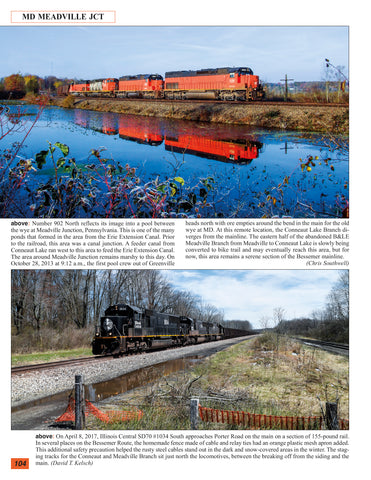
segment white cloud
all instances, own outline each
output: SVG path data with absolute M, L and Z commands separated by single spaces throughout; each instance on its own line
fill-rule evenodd
M 272 317 L 275 308 L 282 307 L 285 311 L 287 319 L 309 315 L 315 310 L 324 307 L 328 293 L 338 277 L 338 271 L 332 270 L 319 271 L 315 270 L 194 270 L 182 271 L 173 270 L 165 273 L 174 286 L 180 289 L 189 290 L 198 295 L 207 303 L 211 303 L 225 312 L 225 319 L 247 319 L 259 328 L 259 320 L 264 316 Z
M 265 81 L 279 81 L 285 73 L 296 80 L 320 80 L 325 57 L 330 58 L 334 64 L 348 66 L 348 28 L 343 26 L 261 27 L 244 26 L 240 27 L 203 26 L 199 27 L 89 27 L 0 27 L 0 41 L 7 43 L 7 54 L 1 65 L 0 76 L 6 76 L 16 72 L 27 72 L 41 76 L 50 75 L 50 62 L 53 61 L 53 75 L 80 78 L 97 78 L 105 75 L 118 76 L 128 73 L 164 73 L 171 70 L 231 66 L 248 66 Z M 78 56 L 79 64 L 74 63 L 70 52 L 83 45 L 84 56 Z

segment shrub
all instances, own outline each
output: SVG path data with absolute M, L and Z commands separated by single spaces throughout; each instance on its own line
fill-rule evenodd
M 41 330 L 27 329 L 19 335 L 12 335 L 11 340 L 13 354 L 22 354 L 34 352 L 42 352 L 54 350 L 66 350 L 84 347 L 89 348 L 94 333 L 93 328 L 79 329 L 70 326 L 60 331 L 54 329 L 43 327 Z
M 275 110 L 270 110 L 264 114 L 268 118 L 275 118 L 280 116 L 281 114 L 281 113 L 280 109 L 273 109 Z
M 75 100 L 75 97 L 71 95 L 68 95 L 63 99 L 61 103 L 61 107 L 69 109 L 73 108 Z

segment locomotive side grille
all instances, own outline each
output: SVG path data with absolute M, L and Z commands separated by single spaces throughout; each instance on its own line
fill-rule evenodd
M 170 83 L 167 83 L 166 86 L 167 89 L 178 89 L 179 87 L 179 86 L 178 82 L 174 82 Z

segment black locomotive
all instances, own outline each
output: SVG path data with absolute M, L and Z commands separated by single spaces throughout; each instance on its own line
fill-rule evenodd
M 234 336 L 249 335 L 249 331 L 241 331 L 234 335 L 232 329 L 226 329 L 221 325 L 192 319 L 188 317 L 156 312 L 152 310 L 144 309 L 125 304 L 116 304 L 106 309 L 105 314 L 100 320 L 100 325 L 96 327 L 95 337 L 92 342 L 92 354 L 97 355 L 113 355 L 118 356 L 123 354 L 147 351 L 153 349 L 188 345 L 210 341 L 220 340 L 227 337 L 225 333 L 229 331 L 228 337 Z

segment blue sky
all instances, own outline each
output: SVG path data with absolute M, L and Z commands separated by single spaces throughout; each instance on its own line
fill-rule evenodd
M 280 307 L 285 310 L 285 318 L 290 319 L 310 315 L 313 311 L 322 309 L 326 303 L 326 299 L 332 287 L 338 279 L 339 271 L 335 270 L 168 270 L 163 272 L 175 288 L 190 291 L 201 297 L 206 304 L 211 304 L 224 311 L 226 319 L 248 320 L 257 328 L 261 327 L 260 321 L 263 316 L 272 318 L 274 309 Z
M 44 76 L 53 75 L 60 77 L 92 79 L 102 77 L 118 77 L 126 74 L 149 73 L 164 73 L 171 70 L 229 66 L 248 66 L 266 82 L 280 81 L 285 75 L 297 81 L 323 80 L 325 76 L 325 58 L 329 58 L 333 65 L 346 67 L 344 71 L 348 77 L 348 28 L 344 26 L 204 26 L 144 26 L 140 27 L 130 26 L 97 27 L 81 26 L 2 26 L 0 30 L 0 44 L 6 47 L 6 54 L 2 56 L 0 67 L 0 78 L 16 73 Z

